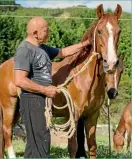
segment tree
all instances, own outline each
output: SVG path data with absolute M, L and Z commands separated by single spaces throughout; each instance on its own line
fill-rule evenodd
M 3 11 L 9 12 L 7 11 L 14 11 L 17 7 L 15 6 L 21 6 L 17 4 L 16 5 L 15 0 L 0 0 L 0 6 L 1 4 L 0 9 L 0 11 L 4 12 Z M 3 5 L 5 6 L 2 6 Z M 9 5 L 10 5 L 10 6 L 9 7 Z

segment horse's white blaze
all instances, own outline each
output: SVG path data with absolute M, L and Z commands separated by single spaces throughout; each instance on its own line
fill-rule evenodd
M 106 27 L 108 31 L 109 36 L 108 41 L 108 52 L 107 50 L 108 56 L 107 62 L 108 64 L 110 69 L 112 69 L 114 64 L 116 63 L 117 59 L 117 57 L 114 45 L 114 40 L 112 28 L 113 28 L 111 24 L 108 22 L 106 26 Z
M 14 146 L 11 146 L 7 148 L 8 153 L 8 157 L 11 158 L 16 158 L 15 153 L 13 147 Z

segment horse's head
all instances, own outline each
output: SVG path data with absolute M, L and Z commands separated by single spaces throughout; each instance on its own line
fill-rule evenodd
M 109 98 L 110 99 L 114 99 L 118 94 L 118 89 L 117 91 L 118 87 L 118 86 L 121 76 L 121 75 L 123 71 L 123 61 L 124 57 L 120 57 L 119 60 L 119 64 L 115 71 L 116 72 L 110 73 L 106 73 L 105 76 L 105 83 L 107 94 Z
M 117 57 L 117 53 L 118 41 L 120 33 L 120 29 L 118 25 L 118 20 L 121 15 L 122 11 L 122 9 L 120 5 L 118 4 L 114 12 L 114 13 L 105 14 L 103 9 L 103 5 L 102 4 L 98 6 L 97 9 L 96 13 L 99 20 L 96 26 L 95 31 L 95 35 L 94 40 L 96 44 L 95 47 L 95 51 L 99 53 L 101 56 L 103 60 L 103 62 L 104 72 L 109 73 L 114 72 L 117 67 L 118 67 L 119 63 L 119 61 Z
M 122 134 L 117 131 L 119 130 L 114 130 L 113 128 L 113 144 L 114 150 L 119 152 L 123 149 L 125 136 L 124 137 L 124 133 Z

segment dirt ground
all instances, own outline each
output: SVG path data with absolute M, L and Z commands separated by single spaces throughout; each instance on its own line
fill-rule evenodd
M 68 139 L 63 137 L 61 139 L 60 134 L 61 133 L 57 133 L 57 135 L 52 132 L 54 131 L 51 131 L 51 144 L 55 146 L 60 146 L 58 147 L 66 148 L 68 143 Z
M 61 135 L 59 131 L 56 136 L 53 132 L 52 130 L 51 132 L 51 145 L 52 145 L 63 148 L 67 148 L 68 143 L 68 139 L 64 137 L 60 137 Z M 86 141 L 85 139 L 85 148 L 87 151 L 87 146 Z
M 68 143 L 68 139 L 64 137 L 61 137 L 61 132 L 59 132 L 56 134 L 55 135 L 51 129 L 51 143 L 54 147 L 55 146 L 63 148 L 67 148 Z M 26 138 L 25 129 L 24 131 L 24 127 L 25 126 L 21 125 L 23 128 L 22 130 L 19 126 L 15 126 L 14 131 L 14 135 L 19 138 L 21 139 L 25 139 Z M 109 126 L 105 125 L 104 126 L 102 125 L 100 126 L 99 124 L 97 127 L 97 134 L 101 134 L 105 136 L 109 136 L 108 135 L 107 127 Z M 86 141 L 85 139 L 85 148 L 87 151 L 87 146 Z

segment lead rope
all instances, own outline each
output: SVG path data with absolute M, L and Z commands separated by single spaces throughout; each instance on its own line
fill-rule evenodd
M 107 104 L 106 104 L 108 111 L 108 126 L 109 140 L 109 157 L 111 157 L 111 133 L 110 120 L 110 99 L 108 97 L 107 102 Z

